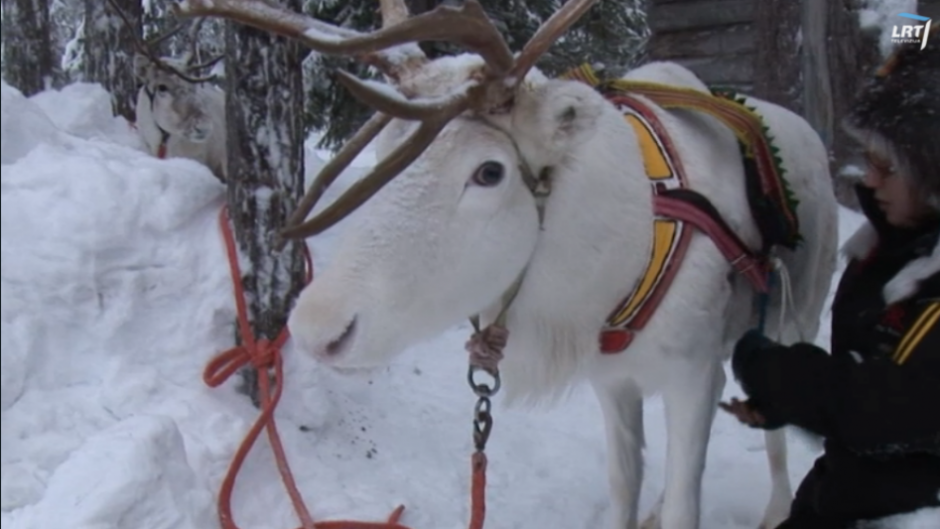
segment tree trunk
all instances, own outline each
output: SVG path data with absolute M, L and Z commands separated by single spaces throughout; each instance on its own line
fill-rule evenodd
M 803 41 L 802 58 L 804 86 L 803 104 L 805 118 L 821 137 L 827 148 L 832 148 L 833 123 L 832 90 L 828 49 L 830 42 L 827 25 L 831 10 L 824 2 L 803 1 L 802 6 L 802 21 Z
M 275 339 L 285 325 L 290 308 L 303 286 L 305 277 L 304 241 L 290 242 L 282 253 L 273 250 L 272 235 L 282 227 L 295 208 L 304 190 L 303 130 L 302 51 L 297 43 L 236 23 L 226 22 L 226 107 L 229 179 L 228 184 L 228 205 L 242 260 L 243 284 L 252 328 L 256 338 Z M 257 388 L 252 369 L 243 373 L 248 391 L 257 405 Z M 300 0 L 287 0 L 287 7 L 300 11 Z
M 121 10 L 134 25 L 128 28 L 107 0 L 85 0 L 85 27 L 83 77 L 84 82 L 99 83 L 111 94 L 114 115 L 120 115 L 131 121 L 135 121 L 135 110 L 138 85 L 133 73 L 133 57 L 136 49 L 134 44 L 135 38 L 141 36 L 142 4 L 140 0 L 114 0 Z
M 850 111 L 859 90 L 867 77 L 871 76 L 882 60 L 878 43 L 873 36 L 864 34 L 859 26 L 858 11 L 861 7 L 861 0 L 839 0 L 827 2 L 828 10 L 828 54 L 831 102 L 834 121 L 832 125 L 830 150 L 832 159 L 831 169 L 836 177 L 837 193 L 841 204 L 857 209 L 857 201 L 850 182 L 839 176 L 848 163 L 860 165 L 862 147 L 845 133 L 841 121 Z
M 53 47 L 50 17 L 50 0 L 2 0 L 3 23 L 2 28 L 4 72 L 2 77 L 28 97 L 44 90 L 60 86 L 62 78 Z
M 803 112 L 802 60 L 797 39 L 801 29 L 801 2 L 792 0 L 762 0 L 757 4 L 756 41 L 755 88 L 755 96 L 783 106 L 799 114 Z M 771 57 L 775 59 L 766 60 Z
M 880 52 L 875 38 L 862 32 L 857 18 L 861 0 L 835 0 L 828 2 L 803 1 L 803 43 L 804 115 L 822 138 L 830 153 L 830 169 L 833 176 L 838 201 L 845 206 L 856 210 L 858 206 L 853 187 L 854 181 L 844 177 L 847 164 L 859 165 L 862 148 L 844 132 L 841 122 L 850 111 L 856 95 L 866 77 L 870 75 L 880 62 Z

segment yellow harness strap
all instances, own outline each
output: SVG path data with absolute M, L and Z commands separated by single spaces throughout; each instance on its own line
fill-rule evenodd
M 608 317 L 606 325 L 601 332 L 601 351 L 605 354 L 612 354 L 624 351 L 632 342 L 635 332 L 642 328 L 663 296 L 683 256 L 692 232 L 683 220 L 657 216 L 653 222 L 653 235 L 646 268 L 630 292 Z M 652 111 L 638 100 L 625 96 L 611 100 L 623 114 L 635 133 L 642 156 L 646 175 L 651 185 L 651 198 L 656 194 L 658 188 L 664 190 L 686 187 L 687 180 L 664 131 Z M 562 78 L 581 81 L 596 88 L 600 81 L 589 65 L 583 65 L 565 73 Z
M 643 306 L 652 296 L 655 288 L 662 281 L 672 256 L 679 245 L 684 228 L 684 222 L 675 219 L 654 218 L 652 243 L 647 267 L 632 291 L 608 319 L 608 328 L 627 327 L 636 317 Z M 625 109 L 625 118 L 632 126 L 636 133 L 642 154 L 647 177 L 653 183 L 663 184 L 667 188 L 684 187 L 684 180 L 677 171 L 665 148 L 646 120 L 633 109 Z
M 667 290 L 668 286 L 684 255 L 692 230 L 682 220 L 657 216 L 653 221 L 653 235 L 646 268 L 631 291 L 609 316 L 601 335 L 601 351 L 606 354 L 618 353 L 626 349 L 632 341 L 635 333 L 643 328 Z M 651 198 L 660 190 L 682 188 L 686 186 L 686 179 L 681 166 L 673 155 L 671 147 L 664 142 L 664 136 L 656 132 L 656 127 L 650 120 L 651 112 L 635 100 L 620 100 L 618 106 L 635 132 L 643 160 L 646 175 L 651 185 Z

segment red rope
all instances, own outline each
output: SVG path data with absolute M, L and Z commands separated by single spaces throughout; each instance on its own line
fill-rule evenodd
M 471 500 L 471 518 L 469 524 L 469 529 L 483 529 L 486 511 L 485 497 L 487 458 L 484 452 L 478 451 L 472 457 L 472 477 Z
M 261 396 L 261 413 L 237 451 L 223 481 L 218 502 L 219 517 L 223 529 L 239 529 L 234 520 L 231 508 L 231 499 L 237 475 L 246 457 L 263 429 L 267 429 L 269 440 L 275 455 L 276 462 L 291 500 L 301 522 L 301 529 L 411 529 L 398 523 L 404 509 L 401 505 L 393 512 L 386 523 L 346 521 L 314 522 L 300 494 L 288 465 L 273 416 L 281 396 L 283 383 L 283 365 L 281 350 L 289 335 L 286 326 L 273 342 L 255 338 L 249 322 L 235 242 L 228 220 L 227 207 L 222 207 L 219 218 L 227 250 L 237 309 L 238 324 L 243 344 L 223 352 L 208 364 L 203 375 L 204 382 L 211 387 L 217 387 L 223 383 L 233 374 L 250 363 L 257 370 Z M 307 266 L 307 283 L 313 278 L 313 267 L 309 252 L 305 247 L 305 258 Z M 274 368 L 277 383 L 272 393 L 267 371 L 270 366 Z M 477 529 L 482 526 L 472 526 Z

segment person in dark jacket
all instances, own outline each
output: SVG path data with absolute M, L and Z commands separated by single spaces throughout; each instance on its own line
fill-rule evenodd
M 901 46 L 862 91 L 847 122 L 847 130 L 866 147 L 868 166 L 863 185 L 856 187 L 866 222 L 847 242 L 843 250 L 850 260 L 838 286 L 832 307 L 831 354 L 809 342 L 783 346 L 752 330 L 736 343 L 731 366 L 748 400 L 722 403 L 722 407 L 750 426 L 771 429 L 792 425 L 824 437 L 824 451 L 798 488 L 789 517 L 778 529 L 838 529 L 858 527 L 860 522 L 940 506 L 940 34 L 934 34 L 925 50 L 919 45 Z

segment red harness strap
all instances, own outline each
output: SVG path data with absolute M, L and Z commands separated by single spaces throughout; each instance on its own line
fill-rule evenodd
M 655 283 L 632 315 L 624 322 L 615 325 L 615 316 L 637 293 L 636 288 L 608 319 L 607 325 L 599 335 L 600 349 L 603 354 L 614 354 L 624 351 L 632 342 L 637 332 L 643 329 L 658 307 L 667 292 L 684 258 L 692 234 L 685 223 L 708 235 L 736 270 L 747 278 L 758 292 L 768 292 L 767 262 L 764 258 L 753 253 L 728 225 L 706 197 L 690 189 L 681 161 L 665 128 L 652 110 L 638 99 L 622 94 L 608 97 L 613 104 L 622 109 L 626 108 L 642 116 L 655 136 L 663 155 L 673 167 L 674 172 L 670 180 L 671 188 L 666 187 L 665 182 L 658 182 L 651 186 L 654 213 L 658 218 L 679 221 L 672 250 L 658 275 Z
M 765 294 L 768 290 L 768 277 L 767 261 L 749 250 L 737 235 L 723 222 L 718 219 L 706 209 L 690 201 L 667 195 L 657 195 L 654 199 L 654 208 L 657 214 L 682 220 L 691 224 L 710 237 L 722 253 L 735 269 L 749 280 L 757 292 Z

